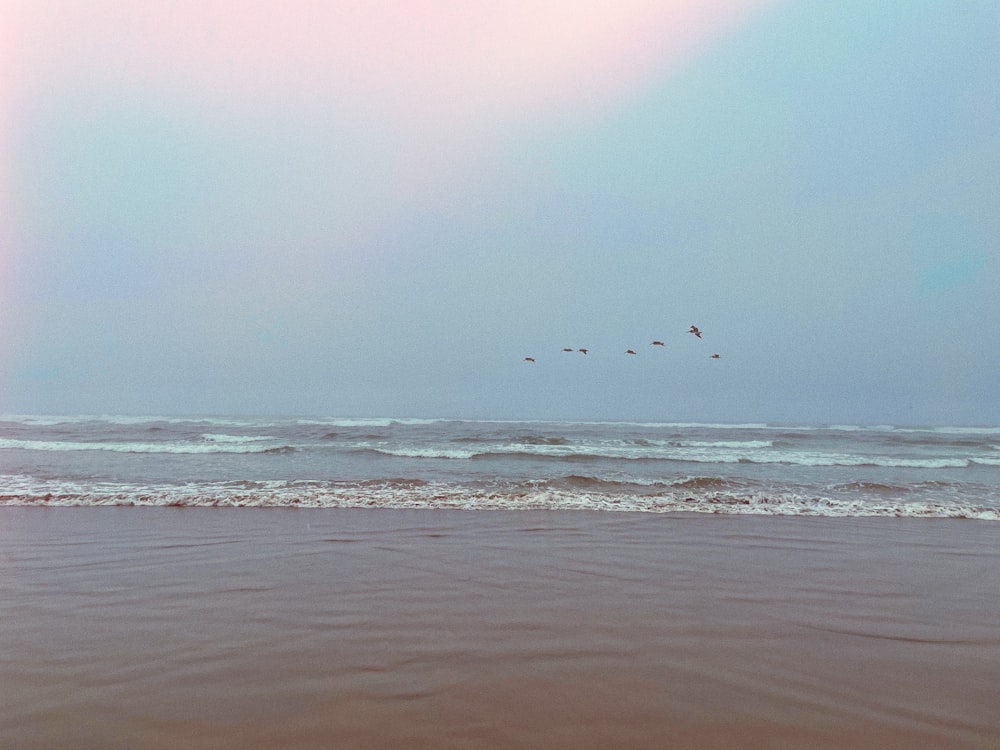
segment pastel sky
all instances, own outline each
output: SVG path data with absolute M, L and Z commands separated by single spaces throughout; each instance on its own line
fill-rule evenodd
M 991 0 L 715 0 L 319 2 L 0 0 L 0 413 L 263 414 L 958 424 L 1000 424 L 1000 7 Z

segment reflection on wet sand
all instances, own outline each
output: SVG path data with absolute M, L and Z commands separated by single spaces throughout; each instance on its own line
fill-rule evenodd
M 1000 527 L 984 521 L 658 516 L 580 512 L 511 512 L 102 508 L 76 509 L 4 508 L 0 510 L 0 665 L 0 747 L 266 748 L 696 748 L 995 747 L 1000 733 L 995 688 L 1000 682 Z

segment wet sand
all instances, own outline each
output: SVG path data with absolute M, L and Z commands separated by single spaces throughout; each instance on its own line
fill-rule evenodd
M 591 748 L 999 748 L 1000 727 L 1000 523 L 946 520 L 680 516 L 617 513 L 0 507 L 0 748 L 544 748 L 548 750 Z

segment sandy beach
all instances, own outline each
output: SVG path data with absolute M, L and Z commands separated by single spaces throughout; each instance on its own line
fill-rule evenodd
M 998 748 L 1000 741 L 1000 527 L 988 521 L 724 517 L 617 513 L 2 507 L 0 525 L 0 746 L 15 748 L 751 748 Z

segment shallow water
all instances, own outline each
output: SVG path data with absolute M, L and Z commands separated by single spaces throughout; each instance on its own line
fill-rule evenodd
M 1000 676 L 1000 526 L 959 520 L 658 515 L 567 511 L 481 512 L 448 511 L 0 507 L 0 747 L 119 748 L 383 748 L 713 748 L 996 748 L 1000 737 L 996 699 Z

